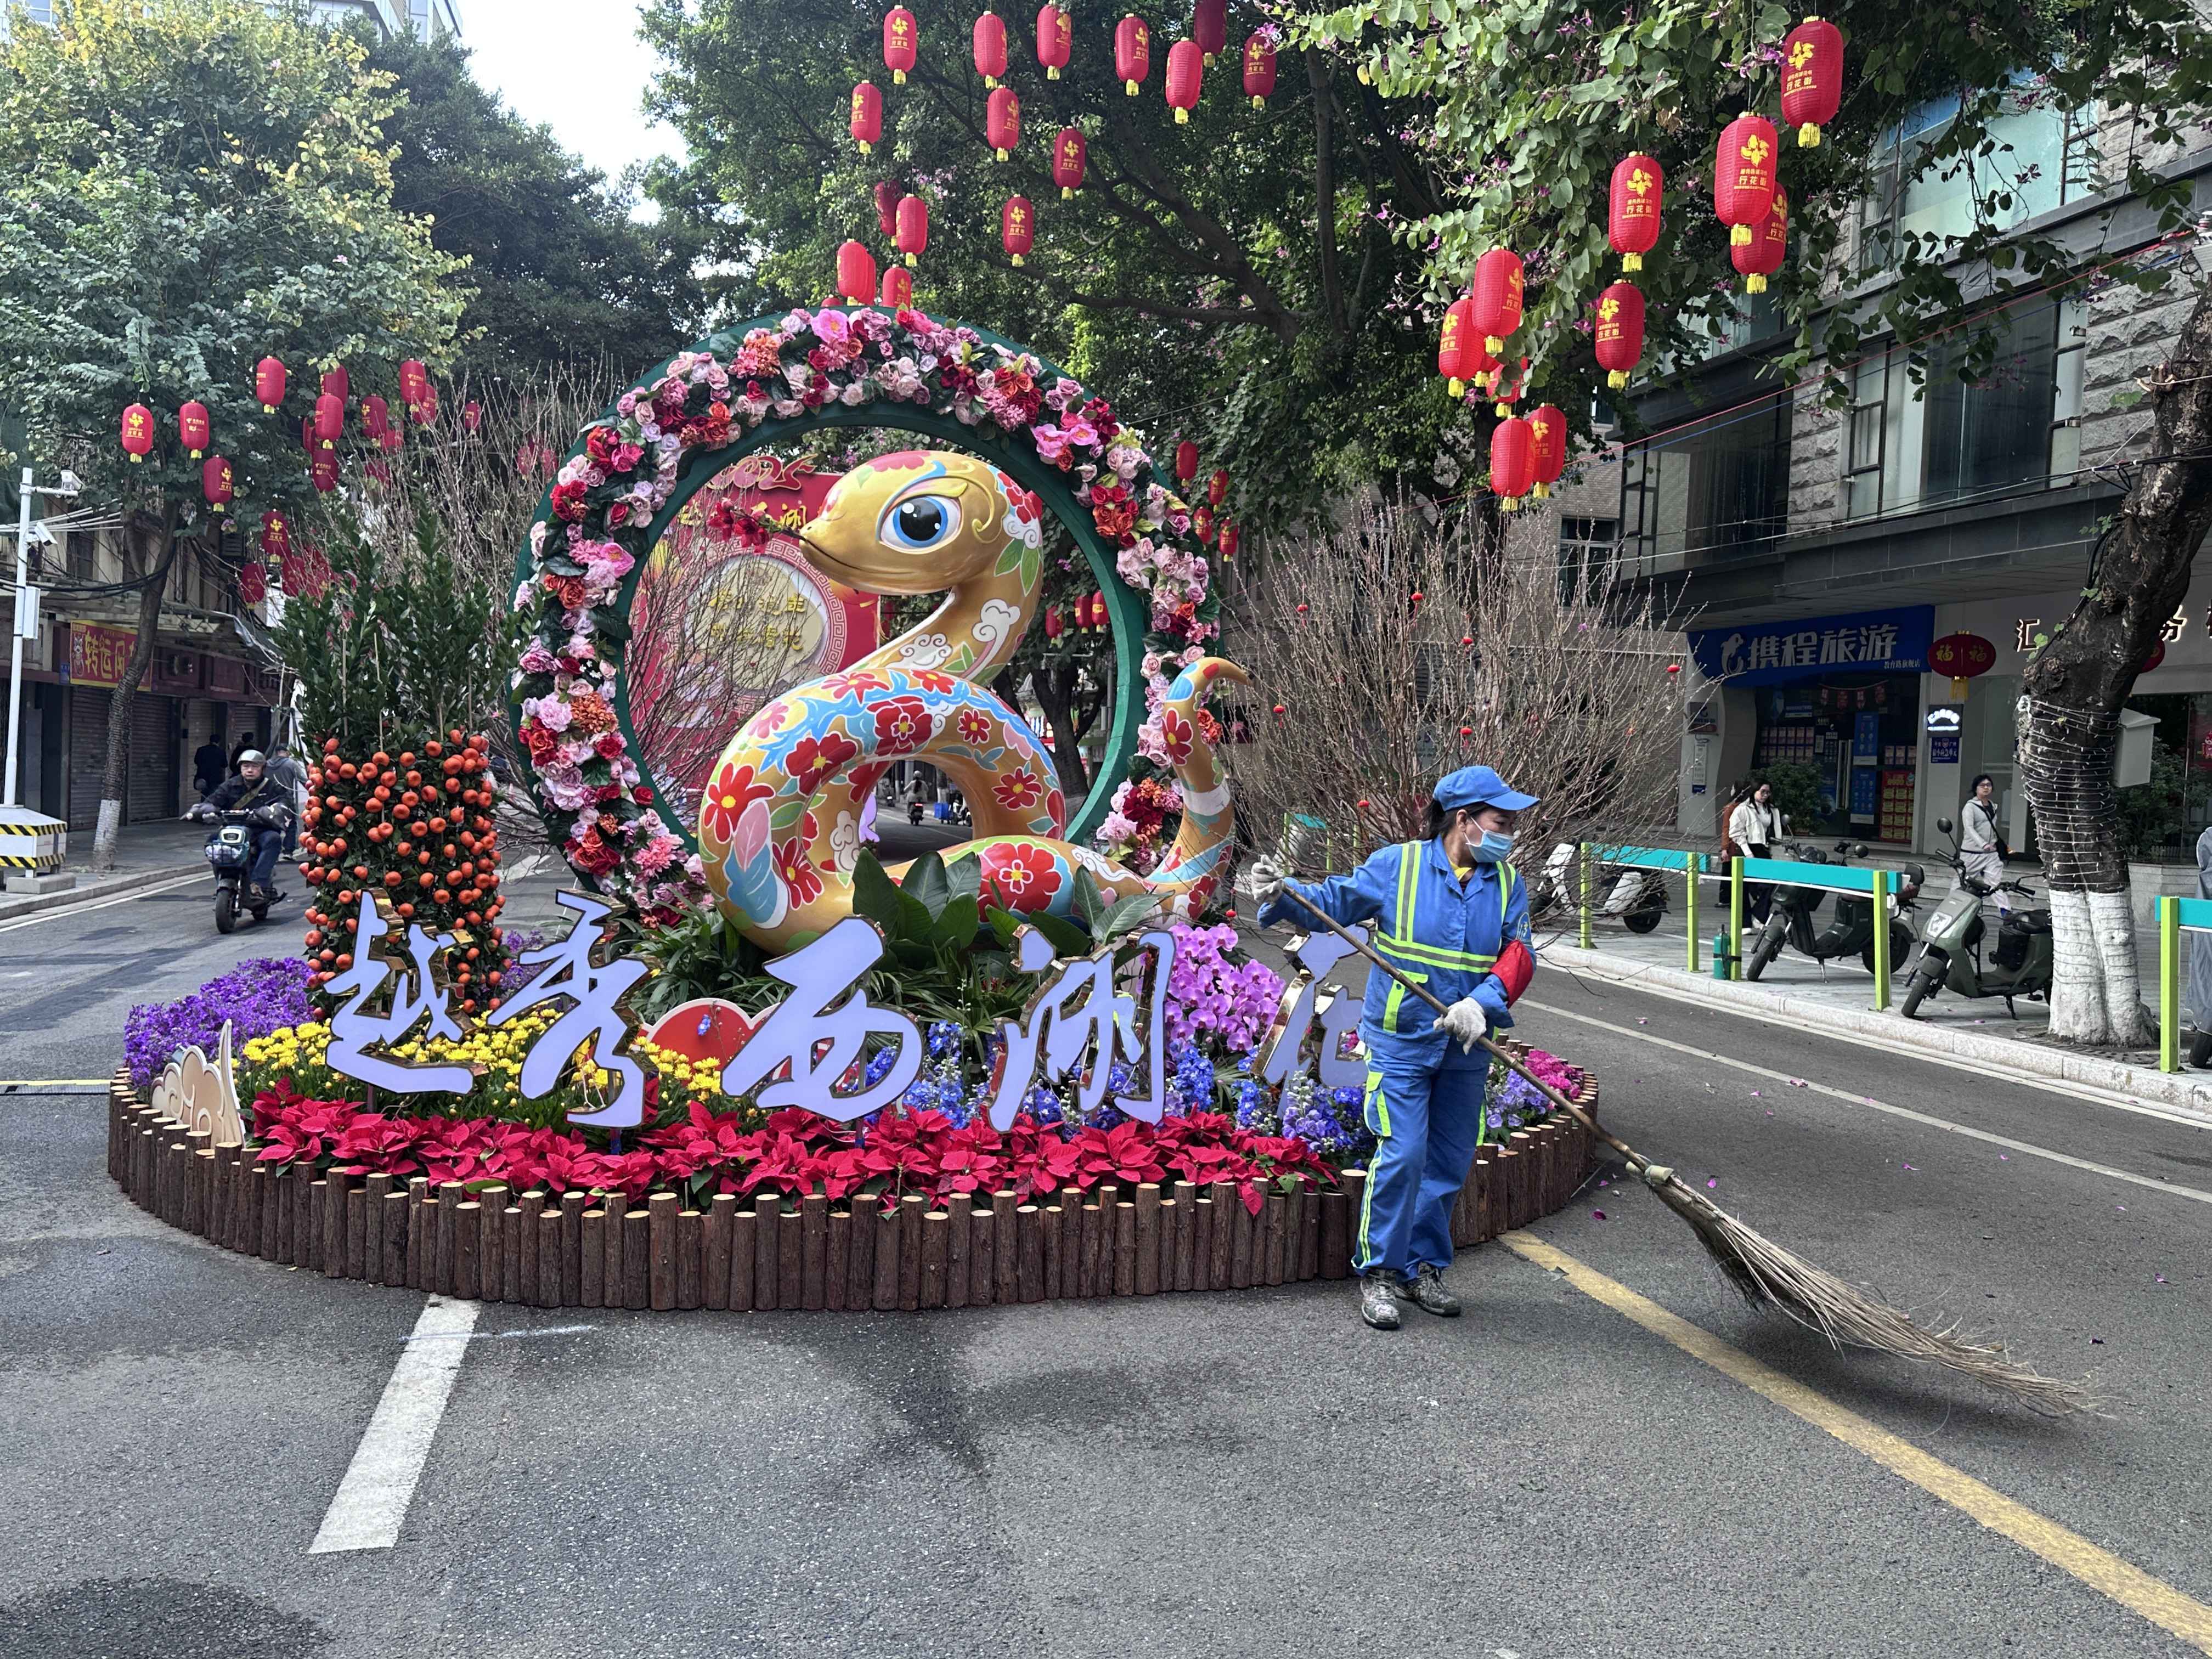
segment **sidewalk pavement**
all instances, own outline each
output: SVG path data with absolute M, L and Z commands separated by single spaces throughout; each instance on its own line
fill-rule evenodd
M 114 872 L 95 877 L 91 872 L 94 832 L 73 831 L 67 836 L 64 872 L 76 876 L 75 885 L 50 894 L 20 894 L 0 890 L 0 921 L 132 890 L 207 869 L 203 850 L 208 834 L 205 825 L 165 819 L 125 825 L 118 833 Z

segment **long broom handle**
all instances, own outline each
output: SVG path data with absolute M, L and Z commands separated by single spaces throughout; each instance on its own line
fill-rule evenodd
M 1568 1114 L 1606 1145 L 1631 1161 L 1640 1172 L 1650 1161 L 1604 1129 L 1582 1109 L 1535 1074 L 1516 1056 L 1486 1036 L 1477 1039 L 1481 1047 L 1536 1089 L 1554 1107 Z M 1286 880 L 1282 890 L 1346 944 L 1442 1016 L 1449 1012 L 1445 1004 L 1419 983 L 1409 978 L 1357 936 L 1340 925 Z

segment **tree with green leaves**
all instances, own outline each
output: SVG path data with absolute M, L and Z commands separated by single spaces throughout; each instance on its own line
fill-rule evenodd
M 1726 232 L 1710 207 L 1717 136 L 1739 111 L 1775 114 L 1789 9 L 1765 0 L 1661 0 L 1601 11 L 1569 0 L 1356 0 L 1297 9 L 1291 37 L 1372 82 L 1438 183 L 1434 206 L 1399 228 L 1405 246 L 1423 250 L 1419 289 L 1435 308 L 1463 286 L 1480 252 L 1510 246 L 1528 261 L 1526 321 L 1534 392 L 1577 411 L 1596 380 L 1589 324 L 1593 300 L 1611 276 L 1606 201 L 1611 168 L 1632 149 L 1656 157 L 1668 174 L 1666 229 L 1637 280 L 1649 303 L 1648 371 L 1660 380 L 1683 374 L 1731 320 Z M 2123 124 L 2125 141 L 2106 166 L 2172 231 L 2186 225 L 2190 183 L 2165 165 L 2197 143 L 2212 96 L 2212 35 L 2192 0 L 2143 0 L 1961 9 L 1885 0 L 1844 0 L 1821 9 L 1848 44 L 1844 100 L 1817 149 L 1784 148 L 1793 247 L 1771 294 L 1796 337 L 1771 364 L 1777 374 L 1825 373 L 1833 396 L 1864 343 L 1885 333 L 1909 342 L 1945 331 L 1947 368 L 1966 380 L 1986 376 L 1999 349 L 2005 295 L 2081 292 L 2091 275 L 2056 237 L 2014 228 L 2037 208 L 2039 164 L 2008 142 L 2007 118 L 2039 99 Z M 2212 515 L 2212 307 L 2194 259 L 2195 307 L 2160 366 L 2144 377 L 2153 428 L 2076 611 L 2039 652 L 2028 672 L 2021 757 L 2050 887 L 2059 967 L 2051 1000 L 2054 1034 L 2086 1043 L 2134 1041 L 2142 1022 L 2112 774 L 2120 705 L 2181 596 Z M 1855 235 L 1861 203 L 1891 198 L 1917 179 L 1940 179 L 1968 199 L 1972 222 L 1965 234 Z M 1893 136 L 1908 112 L 1937 97 L 1951 100 L 1949 117 L 1901 157 Z M 2104 267 L 2099 277 L 2152 289 L 2174 280 L 2174 269 L 2149 258 Z M 1907 357 L 1916 380 L 1929 372 L 1935 355 L 1923 345 Z
M 112 696 L 94 866 L 110 862 L 122 807 L 131 705 L 155 650 L 163 588 L 185 538 L 241 559 L 240 520 L 312 494 L 300 422 L 321 369 L 344 364 L 356 397 L 380 391 L 398 413 L 398 363 L 410 357 L 446 367 L 465 295 L 459 261 L 435 250 L 423 222 L 395 209 L 386 128 L 398 102 L 390 80 L 368 68 L 361 43 L 246 0 L 64 0 L 51 27 L 21 25 L 0 47 L 0 366 L 35 451 L 79 473 L 88 500 L 110 501 L 122 513 L 138 611 L 136 648 Z M 202 492 L 202 467 L 177 441 L 176 410 L 195 398 L 210 411 L 212 450 L 231 462 L 234 510 L 213 514 Z M 138 402 L 155 412 L 157 442 L 143 465 L 130 465 L 117 440 L 123 410 Z M 290 366 L 293 387 L 283 408 L 267 413 L 255 393 L 255 363 L 270 354 Z

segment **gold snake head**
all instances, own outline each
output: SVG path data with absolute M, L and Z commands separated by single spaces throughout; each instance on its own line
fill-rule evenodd
M 993 574 L 1011 543 L 1041 544 L 1042 520 L 1036 500 L 990 464 L 953 451 L 900 451 L 875 458 L 847 472 L 832 487 L 819 514 L 805 527 L 806 559 L 822 575 L 863 592 L 891 594 L 927 594 Z

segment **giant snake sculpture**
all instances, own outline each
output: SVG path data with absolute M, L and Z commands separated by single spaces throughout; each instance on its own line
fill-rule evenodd
M 951 778 L 971 803 L 975 838 L 945 854 L 945 861 L 976 860 L 981 902 L 1018 912 L 1076 915 L 1079 870 L 1115 897 L 1149 892 L 1183 914 L 1211 896 L 1230 845 L 1232 819 L 1227 782 L 1203 731 L 1198 707 L 1214 678 L 1246 679 L 1243 671 L 1224 659 L 1206 657 L 1184 668 L 1162 702 L 1162 736 L 1184 798 L 1180 834 L 1154 873 L 1142 876 L 1065 839 L 1066 803 L 1049 756 L 1017 714 L 981 684 L 1012 659 L 1042 599 L 1042 512 L 1035 497 L 989 464 L 952 451 L 902 451 L 866 462 L 841 478 L 802 535 L 809 562 L 827 577 L 862 591 L 883 595 L 947 594 L 921 624 L 839 672 L 793 688 L 761 709 L 726 746 L 702 798 L 698 833 L 706 878 L 722 912 L 763 949 L 782 952 L 809 941 L 851 913 L 862 805 L 889 765 L 902 758 L 925 761 Z

